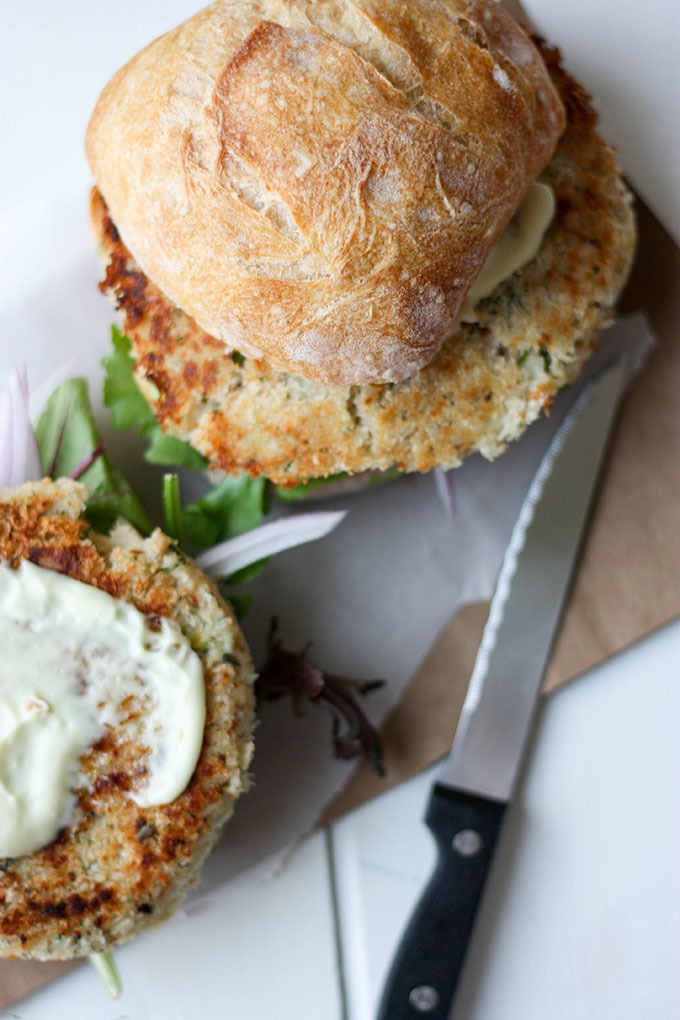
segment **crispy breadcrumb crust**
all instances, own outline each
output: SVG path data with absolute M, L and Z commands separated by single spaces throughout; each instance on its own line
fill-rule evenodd
M 98 192 L 93 192 L 92 220 L 107 267 L 101 289 L 112 297 L 122 314 L 124 330 L 132 340 L 137 379 L 165 431 L 187 440 L 207 457 L 215 472 L 260 474 L 285 487 L 329 475 L 396 468 L 407 473 L 457 465 L 476 450 L 489 459 L 498 456 L 551 402 L 558 390 L 574 379 L 597 344 L 600 330 L 612 320 L 614 306 L 631 268 L 636 235 L 631 196 L 622 179 L 615 155 L 598 134 L 597 118 L 586 92 L 563 70 L 557 50 L 542 46 L 543 55 L 566 108 L 568 126 L 542 179 L 554 189 L 557 211 L 537 257 L 501 285 L 477 307 L 478 322 L 458 326 L 431 364 L 399 384 L 328 386 L 274 370 L 261 361 L 234 355 L 167 300 L 138 267 L 120 239 Z
M 207 713 L 203 747 L 194 775 L 185 791 L 169 805 L 141 808 L 125 793 L 135 786 L 140 750 L 126 734 L 108 732 L 82 759 L 90 785 L 79 793 L 76 816 L 49 845 L 27 856 L 0 860 L 0 956 L 61 960 L 102 951 L 168 919 L 198 878 L 201 866 L 246 784 L 252 751 L 253 707 L 252 687 L 253 673 L 249 652 L 233 614 L 210 581 L 158 530 L 144 541 L 128 524 L 119 524 L 108 538 L 94 533 L 83 516 L 86 489 L 72 480 L 43 481 L 0 493 L 0 557 L 16 567 L 24 559 L 92 585 L 130 603 L 151 620 L 166 616 L 177 623 L 203 662 Z

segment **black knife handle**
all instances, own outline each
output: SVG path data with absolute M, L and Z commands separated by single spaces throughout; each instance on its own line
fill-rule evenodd
M 434 784 L 424 820 L 437 842 L 438 856 L 435 870 L 411 918 L 395 957 L 386 984 L 377 1020 L 447 1020 L 466 951 L 470 938 L 505 810 L 505 803 L 460 792 L 439 784 Z

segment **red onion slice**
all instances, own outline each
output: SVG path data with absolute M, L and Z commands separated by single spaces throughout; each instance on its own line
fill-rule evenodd
M 454 476 L 455 470 L 447 470 L 440 468 L 436 468 L 433 473 L 437 492 L 446 513 L 450 521 L 455 522 L 457 515 L 457 505 Z
M 345 516 L 346 511 L 320 511 L 285 517 L 260 526 L 217 545 L 196 557 L 196 564 L 213 577 L 228 576 L 252 564 L 298 545 L 319 539 L 330 533 Z
M 7 382 L 0 392 L 0 487 L 12 487 L 27 481 L 41 479 L 42 473 L 36 438 L 30 421 L 29 404 L 29 393 L 26 364 L 21 364 L 11 370 Z

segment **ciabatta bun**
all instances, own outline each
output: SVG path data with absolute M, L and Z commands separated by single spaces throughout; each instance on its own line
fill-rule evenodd
M 144 272 L 178 308 L 229 349 L 265 361 L 271 368 L 329 384 L 392 383 L 408 378 L 433 360 L 487 254 L 531 184 L 548 162 L 565 125 L 563 106 L 536 47 L 501 7 L 491 0 L 258 0 L 220 0 L 151 44 L 116 74 L 99 99 L 87 133 L 87 153 L 94 177 L 122 239 Z

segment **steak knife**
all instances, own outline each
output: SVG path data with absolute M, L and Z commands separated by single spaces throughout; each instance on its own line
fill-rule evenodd
M 436 773 L 424 819 L 437 845 L 437 864 L 407 926 L 389 972 L 377 1020 L 447 1020 L 506 809 L 515 786 L 541 686 L 566 599 L 627 370 L 626 360 L 619 356 L 583 388 L 555 434 L 537 469 L 513 530 L 500 572 L 451 751 Z

